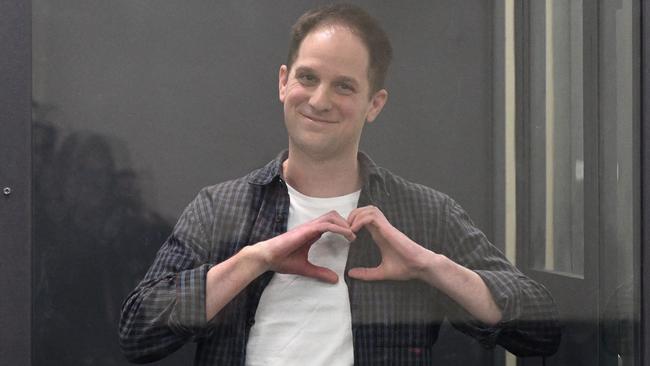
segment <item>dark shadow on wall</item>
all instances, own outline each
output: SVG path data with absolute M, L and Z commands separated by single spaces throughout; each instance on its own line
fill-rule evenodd
M 33 129 L 33 210 L 34 214 L 33 253 L 33 365 L 128 365 L 118 346 L 117 326 L 122 301 L 144 275 L 161 244 L 173 227 L 144 203 L 139 177 L 130 166 L 117 166 L 116 155 L 127 153 L 124 147 L 106 137 L 91 132 L 63 131 L 43 118 L 48 109 L 35 103 Z M 158 364 L 173 364 L 171 359 Z

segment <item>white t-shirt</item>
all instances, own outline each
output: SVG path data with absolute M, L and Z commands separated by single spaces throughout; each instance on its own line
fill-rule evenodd
M 352 365 L 354 361 L 350 309 L 347 285 L 343 279 L 349 248 L 349 241 L 339 234 L 325 233 L 311 248 L 308 256 L 311 263 L 331 269 L 339 275 L 338 284 L 325 283 L 315 279 L 302 276 L 275 273 L 262 295 L 255 316 L 255 323 L 251 330 L 247 345 L 246 365 L 282 365 Z M 330 198 L 315 198 L 304 195 L 287 185 L 290 199 L 288 222 L 288 230 L 322 215 L 334 209 L 345 219 L 353 209 L 357 207 L 360 191 L 343 196 Z

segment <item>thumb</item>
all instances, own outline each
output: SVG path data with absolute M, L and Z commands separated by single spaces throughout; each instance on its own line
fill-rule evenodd
M 372 281 L 383 280 L 384 278 L 379 268 L 380 267 L 368 268 L 363 268 L 359 267 L 357 268 L 353 268 L 348 271 L 348 275 L 353 278 L 365 281 Z
M 323 267 L 318 266 L 308 263 L 302 270 L 300 274 L 304 276 L 314 278 L 321 281 L 333 284 L 336 284 L 338 281 L 338 276 L 335 272 L 330 269 Z

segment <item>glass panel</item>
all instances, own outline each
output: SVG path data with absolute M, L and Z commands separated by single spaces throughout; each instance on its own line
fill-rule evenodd
M 137 90 L 145 85 L 146 69 L 134 70 L 147 46 L 135 39 L 143 35 L 136 22 L 129 23 L 124 16 L 125 7 L 75 4 L 68 2 L 54 6 L 48 1 L 33 1 L 33 187 L 34 191 L 33 284 L 34 307 L 32 327 L 33 365 L 127 365 L 117 342 L 117 329 L 122 301 L 142 277 L 164 239 L 170 232 L 182 192 L 162 202 L 155 196 L 161 185 L 155 167 L 156 135 L 146 120 L 163 122 L 139 95 L 151 95 Z M 142 53 L 128 53 L 128 47 L 142 47 Z M 160 363 L 170 365 L 182 363 L 181 358 Z M 145 143 L 144 133 L 154 138 L 149 144 Z M 112 24 L 111 16 L 121 21 Z
M 531 239 L 533 247 L 533 268 L 583 275 L 584 271 L 584 205 L 583 92 L 582 1 L 551 1 L 544 2 L 531 2 L 531 64 L 530 68 L 531 92 L 531 128 L 530 132 L 531 166 Z
M 600 34 L 601 40 L 600 70 L 601 98 L 600 110 L 601 122 L 601 175 L 602 183 L 600 189 L 601 213 L 601 243 L 603 254 L 607 260 L 601 261 L 601 290 L 605 304 L 603 312 L 603 341 L 607 363 L 613 365 L 635 365 L 635 352 L 639 351 L 635 327 L 638 322 L 638 300 L 634 279 L 638 277 L 638 260 L 634 249 L 639 247 L 639 228 L 637 220 L 640 199 L 635 184 L 638 180 L 638 145 L 635 134 L 638 129 L 635 119 L 635 94 L 633 33 L 634 17 L 632 0 L 612 1 L 600 1 L 602 18 Z
M 278 68 L 286 59 L 289 27 L 302 12 L 322 1 L 227 1 L 189 2 L 150 0 L 131 1 L 65 0 L 57 2 L 38 0 L 31 2 L 33 10 L 34 185 L 34 260 L 33 365 L 128 365 L 118 346 L 117 327 L 121 303 L 143 276 L 180 213 L 201 187 L 240 177 L 270 161 L 288 143 L 277 93 Z M 491 124 L 482 122 L 491 110 L 491 44 L 492 10 L 490 2 L 425 3 L 367 2 L 366 8 L 382 19 L 397 49 L 391 88 L 391 104 L 379 118 L 389 122 L 364 136 L 366 149 L 381 164 L 416 181 L 439 188 L 462 202 L 477 224 L 491 237 L 491 160 Z M 445 323 L 436 344 L 438 364 L 486 365 L 493 354 Z M 194 356 L 194 343 L 190 343 L 157 365 L 189 365 Z M 441 86 L 454 85 L 454 93 Z

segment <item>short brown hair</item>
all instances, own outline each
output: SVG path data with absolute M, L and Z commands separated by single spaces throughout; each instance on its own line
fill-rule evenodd
M 371 91 L 373 93 L 383 88 L 388 68 L 392 58 L 392 48 L 387 35 L 376 20 L 360 7 L 349 4 L 334 4 L 310 10 L 300 16 L 291 29 L 291 35 L 287 63 L 289 70 L 296 58 L 300 46 L 305 37 L 319 26 L 325 24 L 339 24 L 350 28 L 363 42 L 369 52 L 369 66 L 368 75 Z

